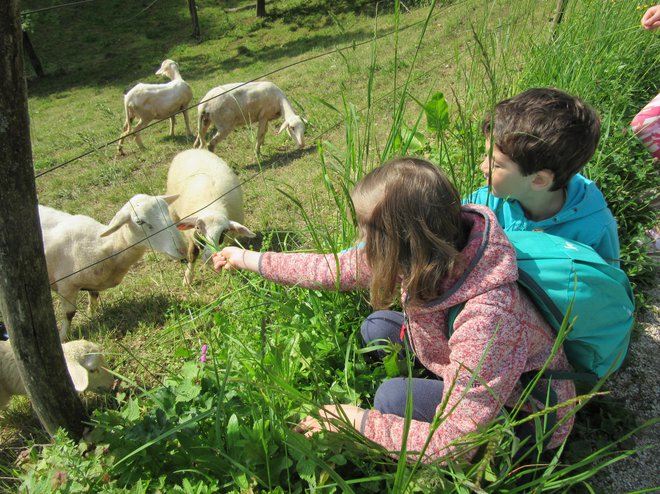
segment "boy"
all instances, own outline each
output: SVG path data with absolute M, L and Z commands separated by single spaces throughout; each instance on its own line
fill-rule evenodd
M 497 104 L 492 115 L 486 115 L 483 130 L 486 140 L 486 156 L 480 166 L 488 182 L 488 186 L 482 187 L 467 197 L 464 202 L 486 205 L 493 210 L 505 231 L 515 230 L 542 231 L 592 246 L 609 264 L 619 267 L 619 244 L 616 222 L 602 194 L 595 184 L 578 173 L 593 156 L 600 136 L 600 120 L 594 109 L 579 99 L 554 88 L 533 88 Z

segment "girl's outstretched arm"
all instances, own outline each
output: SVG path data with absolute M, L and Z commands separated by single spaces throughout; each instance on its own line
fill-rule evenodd
M 258 272 L 259 260 L 261 256 L 261 253 L 244 249 L 238 247 L 230 246 L 231 247 L 226 247 L 220 252 L 215 253 L 212 257 L 214 268 L 217 272 L 221 272 L 223 270 L 229 270 L 233 269 L 246 270 L 254 272 Z

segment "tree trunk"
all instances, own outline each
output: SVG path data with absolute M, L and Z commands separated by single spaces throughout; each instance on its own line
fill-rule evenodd
M 37 199 L 32 160 L 26 88 L 22 52 L 22 31 L 20 26 L 18 0 L 0 1 L 0 119 L 0 182 L 2 186 L 2 199 L 0 203 L 0 310 L 9 333 L 10 343 L 17 359 L 19 372 L 34 408 L 44 428 L 52 435 L 61 426 L 75 439 L 81 438 L 86 413 L 73 385 L 65 365 L 63 353 L 59 340 L 49 287 L 37 207 Z
M 192 36 L 197 39 L 199 39 L 201 35 L 200 32 L 200 28 L 196 5 L 195 0 L 188 0 L 189 11 L 190 11 L 193 28 Z
M 256 12 L 256 16 L 259 17 L 265 17 L 266 15 L 266 1 L 264 0 L 257 0 Z

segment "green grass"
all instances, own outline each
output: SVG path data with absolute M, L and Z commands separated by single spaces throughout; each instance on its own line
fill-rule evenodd
M 269 72 L 308 122 L 306 150 L 296 151 L 287 136 L 267 135 L 261 161 L 254 156 L 253 136 L 245 129 L 234 131 L 216 150 L 244 181 L 246 225 L 258 234 L 254 248 L 335 250 L 349 245 L 355 234 L 346 213 L 346 190 L 367 171 L 391 155 L 408 152 L 427 155 L 451 172 L 464 194 L 480 185 L 477 164 L 484 145 L 477 127 L 485 110 L 498 100 L 533 85 L 554 85 L 579 94 L 600 109 L 607 132 L 588 173 L 598 180 L 624 227 L 627 266 L 643 286 L 650 269 L 637 245 L 653 211 L 639 205 L 639 192 L 658 181 L 641 145 L 620 131 L 653 93 L 652 67 L 657 66 L 658 38 L 638 29 L 639 10 L 624 2 L 571 2 L 555 43 L 550 43 L 550 18 L 555 2 L 442 2 L 428 19 L 428 7 L 398 10 L 372 2 L 281 1 L 268 3 L 266 19 L 256 19 L 251 2 L 197 1 L 203 39 L 193 41 L 186 2 L 111 0 L 31 15 L 32 40 L 48 75 L 41 81 L 28 72 L 33 156 L 40 203 L 107 221 L 136 192 L 163 193 L 168 164 L 177 152 L 192 146 L 178 117 L 175 138 L 168 137 L 166 121 L 144 131 L 145 153 L 128 140 L 126 158 L 115 158 L 115 146 L 103 146 L 119 137 L 123 121 L 122 93 L 139 81 L 158 82 L 154 72 L 165 57 L 177 60 L 198 101 L 210 88 L 225 83 L 251 80 Z M 355 333 L 369 309 L 364 294 L 320 293 L 272 285 L 248 274 L 219 275 L 200 265 L 192 288 L 182 286 L 183 266 L 149 253 L 115 289 L 102 293 L 102 310 L 94 319 L 79 311 L 73 329 L 105 346 L 112 368 L 123 377 L 117 398 L 86 397 L 95 414 L 100 451 L 84 455 L 60 437 L 46 455 L 36 446 L 28 463 L 30 492 L 50 492 L 55 471 L 69 471 L 68 488 L 85 486 L 93 492 L 122 492 L 122 486 L 133 485 L 133 492 L 179 492 L 172 486 L 192 482 L 188 492 L 294 492 L 310 491 L 403 492 L 465 492 L 476 483 L 486 492 L 515 492 L 529 471 L 506 468 L 514 445 L 506 439 L 511 423 L 500 424 L 478 440 L 490 448 L 475 465 L 399 467 L 371 443 L 327 434 L 308 442 L 289 432 L 292 424 L 318 406 L 332 401 L 369 405 L 386 369 L 365 363 Z M 599 450 L 628 434 L 634 427 L 615 421 L 617 403 L 597 412 L 605 418 L 596 441 L 583 429 L 598 422 L 587 408 L 563 457 L 542 457 L 546 485 L 574 491 L 596 471 L 595 459 L 627 454 Z M 24 399 L 17 399 L 2 417 L 0 473 L 5 490 L 15 492 L 19 470 L 12 465 L 22 446 L 47 442 Z M 440 90 L 448 99 L 451 127 L 438 135 L 428 130 L 419 104 Z M 209 361 L 202 366 L 197 360 L 203 343 L 209 345 Z M 90 150 L 90 154 L 58 169 L 50 169 Z M 47 6 L 47 1 L 28 1 L 23 9 Z M 228 12 L 223 7 L 249 7 Z

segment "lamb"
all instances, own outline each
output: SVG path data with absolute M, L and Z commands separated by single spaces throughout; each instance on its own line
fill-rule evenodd
M 133 131 L 135 131 L 134 137 L 140 149 L 145 149 L 139 132 L 152 120 L 170 117 L 170 136 L 174 135 L 175 114 L 179 111 L 183 112 L 186 127 L 187 135 L 192 135 L 189 123 L 189 118 L 187 109 L 193 97 L 191 87 L 181 77 L 178 66 L 173 60 L 165 59 L 156 74 L 169 77 L 171 81 L 167 83 L 155 84 L 139 83 L 124 95 L 124 106 L 126 118 L 122 134 L 118 143 L 118 155 L 124 154 L 122 145 L 125 137 Z M 137 117 L 139 119 L 135 128 L 131 129 L 133 119 Z
M 285 128 L 299 148 L 304 147 L 304 137 L 305 123 L 302 118 L 296 115 L 291 105 L 281 89 L 271 82 L 264 81 L 260 82 L 238 83 L 222 85 L 212 89 L 205 95 L 198 108 L 198 130 L 194 147 L 203 148 L 206 144 L 205 136 L 212 122 L 218 130 L 208 144 L 208 150 L 213 151 L 219 141 L 223 139 L 236 127 L 246 126 L 258 121 L 258 128 L 255 153 L 260 154 L 260 148 L 264 141 L 264 137 L 268 126 L 268 122 L 281 116 L 285 119 L 276 134 L 280 134 Z
M 181 152 L 175 156 L 169 168 L 167 182 L 167 194 L 178 194 L 179 199 L 170 205 L 170 213 L 174 221 L 178 222 L 177 227 L 182 230 L 190 229 L 190 224 L 194 224 L 194 232 L 189 232 L 188 264 L 184 277 L 184 282 L 190 285 L 192 281 L 194 264 L 200 253 L 199 245 L 206 241 L 203 260 L 211 254 L 208 243 L 217 246 L 225 240 L 231 240 L 238 236 L 255 237 L 254 233 L 241 224 L 244 218 L 242 192 L 241 185 L 238 178 L 225 162 L 210 151 L 194 149 Z M 182 222 L 188 220 L 188 225 Z M 225 232 L 228 238 L 224 240 Z
M 88 291 L 90 312 L 94 312 L 98 304 L 99 291 L 118 285 L 131 267 L 138 261 L 149 248 L 162 252 L 176 259 L 185 259 L 186 245 L 180 233 L 173 225 L 167 207 L 176 200 L 177 196 L 154 196 L 139 194 L 131 198 L 115 215 L 107 226 L 85 215 L 73 215 L 40 205 L 39 210 L 48 273 L 51 289 L 60 295 L 66 317 L 60 329 L 60 338 L 63 342 L 76 312 L 76 298 L 80 290 Z
M 66 364 L 75 388 L 79 392 L 87 390 L 99 391 L 106 388 L 110 388 L 113 382 L 113 376 L 107 369 L 107 365 L 99 346 L 86 340 L 75 340 L 62 344 Z M 17 362 L 9 341 L 0 341 L 0 409 L 5 407 L 13 395 L 25 395 L 26 392 L 18 371 Z

